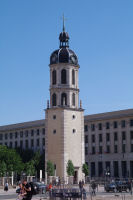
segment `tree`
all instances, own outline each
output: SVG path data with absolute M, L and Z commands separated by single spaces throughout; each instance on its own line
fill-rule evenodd
M 6 168 L 6 173 L 7 171 L 10 176 L 11 174 L 12 171 L 19 173 L 21 173 L 21 172 L 23 169 L 23 164 L 21 158 L 17 152 L 16 151 L 16 150 L 8 148 L 8 147 L 0 145 L 0 162 L 1 164 L 0 169 L 2 165 L 3 168 Z M 4 163 L 4 164 L 2 163 L 3 161 Z
M 27 176 L 31 176 L 35 175 L 35 170 L 36 172 L 34 164 L 34 160 L 32 160 L 26 163 L 25 164 L 24 170 Z
M 85 175 L 85 177 L 89 175 L 89 171 L 88 166 L 85 162 L 85 164 L 83 164 L 82 169 L 82 171 Z
M 74 166 L 71 160 L 68 160 L 67 167 L 67 172 L 68 176 L 74 176 Z
M 50 161 L 48 161 L 47 164 L 47 172 L 48 176 L 54 176 L 54 166 L 52 162 Z
M 0 177 L 4 177 L 6 173 L 7 169 L 6 167 L 6 163 L 4 161 L 0 161 Z

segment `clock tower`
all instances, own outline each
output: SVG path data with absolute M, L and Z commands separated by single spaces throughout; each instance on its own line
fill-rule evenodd
M 46 145 L 45 154 L 46 163 L 50 160 L 54 164 L 55 168 L 55 175 L 62 179 L 67 180 L 67 166 L 68 160 L 71 160 L 73 163 L 75 171 L 74 176 L 74 181 L 77 182 L 84 178 L 82 171 L 82 166 L 85 162 L 84 153 L 84 113 L 80 102 L 80 107 L 79 105 L 79 97 L 78 74 L 79 68 L 78 59 L 75 53 L 69 47 L 69 36 L 64 27 L 64 22 L 63 25 L 63 30 L 59 36 L 60 45 L 58 50 L 56 50 L 51 54 L 49 67 L 50 69 L 50 103 L 48 103 L 47 108 L 45 112 L 46 140 Z

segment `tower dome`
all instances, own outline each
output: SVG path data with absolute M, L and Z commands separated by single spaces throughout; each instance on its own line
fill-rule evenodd
M 75 53 L 70 49 L 69 48 L 69 36 L 67 32 L 65 32 L 64 23 L 63 24 L 63 30 L 60 34 L 59 36 L 60 44 L 59 49 L 54 51 L 51 55 L 50 58 L 50 65 L 60 63 L 66 63 L 71 64 L 78 65 L 78 59 Z

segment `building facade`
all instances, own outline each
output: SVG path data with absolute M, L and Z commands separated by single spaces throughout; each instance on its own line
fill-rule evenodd
M 133 109 L 124 110 L 91 115 L 84 116 L 84 113 L 81 104 L 79 105 L 78 69 L 79 70 L 78 58 L 75 53 L 69 49 L 69 37 L 63 26 L 63 30 L 59 37 L 60 43 L 60 47 L 51 54 L 50 59 L 50 103 L 48 102 L 47 108 L 45 111 L 45 120 L 39 120 L 28 122 L 9 125 L 4 126 L 0 126 L 0 145 L 5 145 L 11 148 L 31 149 L 35 151 L 39 150 L 41 153 L 45 153 L 46 162 L 49 160 L 54 163 L 57 176 L 62 177 L 66 179 L 67 175 L 66 170 L 68 160 L 72 160 L 75 169 L 75 173 L 74 177 L 77 182 L 83 178 L 82 169 L 82 165 L 86 162 L 89 167 L 90 177 L 103 177 L 107 174 L 112 177 L 129 177 L 133 178 Z
M 63 26 L 63 31 L 61 32 L 59 37 L 60 43 L 59 49 L 53 52 L 50 57 L 50 104 L 45 112 L 45 121 L 46 143 L 45 154 L 46 164 L 49 159 L 54 164 L 57 176 L 67 181 L 67 165 L 69 160 L 73 161 L 74 169 L 74 180 L 76 183 L 84 178 L 82 171 L 82 166 L 85 162 L 84 149 L 84 118 L 83 109 L 79 105 L 79 99 L 78 76 L 78 72 L 79 68 L 78 59 L 76 55 L 69 47 L 69 37 Z

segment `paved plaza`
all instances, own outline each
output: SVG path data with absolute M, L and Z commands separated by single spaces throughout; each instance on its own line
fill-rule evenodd
M 133 194 L 132 196 L 129 192 L 115 193 L 107 193 L 105 192 L 103 187 L 100 186 L 98 189 L 97 193 L 96 191 L 96 196 L 91 196 L 89 190 L 89 186 L 87 185 L 86 184 L 85 188 L 87 192 L 87 199 L 90 200 L 131 200 L 131 199 L 133 200 Z M 12 188 L 7 192 L 6 192 L 2 189 L 0 189 L 0 200 L 16 200 L 17 196 L 16 191 L 16 189 L 12 189 Z M 43 194 L 41 195 L 36 195 L 32 197 L 32 200 L 42 200 L 46 199 Z M 49 199 L 48 197 L 47 199 Z

